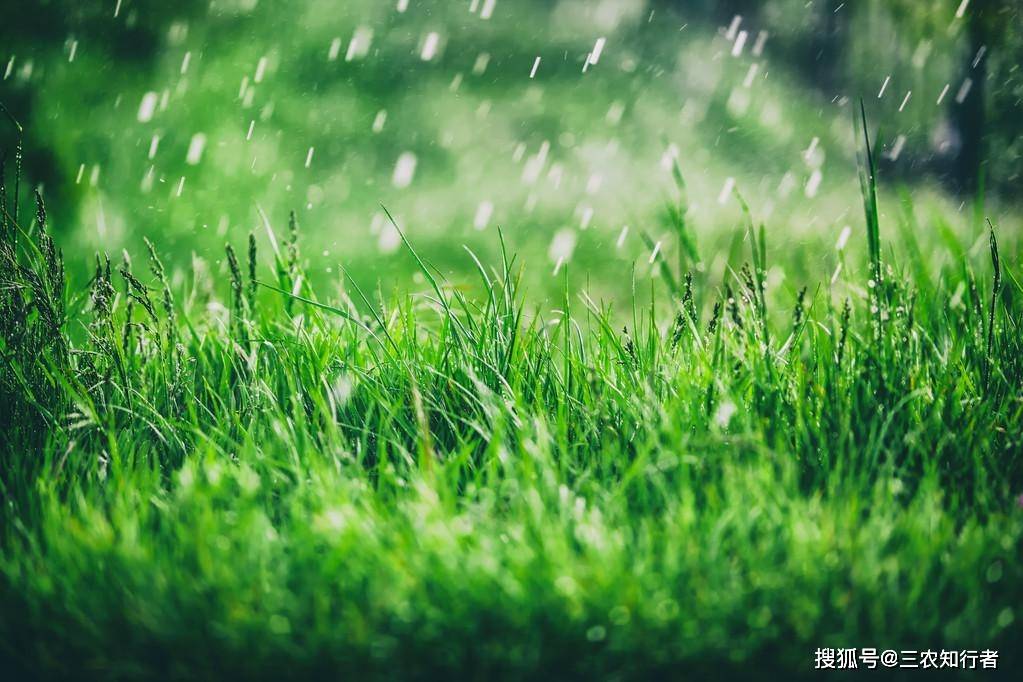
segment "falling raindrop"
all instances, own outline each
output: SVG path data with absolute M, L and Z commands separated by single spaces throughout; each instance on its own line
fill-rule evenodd
M 851 234 L 851 227 L 846 224 L 841 231 L 835 246 L 836 250 L 840 251 L 844 250 L 849 238 Z
M 420 56 L 423 61 L 431 61 L 438 53 L 440 42 L 440 35 L 436 32 L 431 32 L 426 35 L 423 41 L 422 47 L 420 52 Z
M 145 93 L 142 99 L 138 111 L 137 118 L 139 122 L 148 122 L 152 120 L 159 100 L 158 94 L 152 91 Z
M 187 152 L 186 161 L 189 165 L 198 165 L 201 161 L 206 143 L 206 136 L 202 133 L 196 133 L 191 138 Z
M 360 26 L 355 31 L 349 43 L 345 57 L 345 61 L 350 62 L 364 57 L 368 54 L 373 38 L 373 30 L 364 26 Z
M 627 236 L 629 230 L 629 226 L 625 224 L 622 228 L 616 241 L 616 248 L 621 248 L 623 245 Z
M 909 100 L 911 96 L 911 91 L 907 91 L 907 92 L 899 107 L 898 112 L 902 112 Z
M 726 180 L 718 197 L 718 203 L 723 205 L 727 202 L 735 186 L 735 177 L 728 177 Z
M 968 95 L 972 87 L 973 83 L 972 78 L 966 78 L 957 92 L 955 99 L 958 104 L 962 104 Z
M 811 174 L 811 175 L 805 186 L 805 196 L 808 198 L 812 198 L 816 196 L 818 192 L 822 179 L 822 173 L 819 169 L 815 169 Z
M 488 201 L 483 201 L 478 205 L 474 219 L 474 227 L 478 230 L 482 230 L 486 228 L 491 218 L 494 207 L 492 202 Z
M 264 56 L 259 59 L 253 78 L 253 82 L 257 83 L 261 83 L 265 75 L 266 70 L 267 66 L 267 58 Z
M 733 45 L 731 53 L 732 57 L 737 57 L 741 55 L 744 46 L 748 37 L 748 32 L 744 30 L 739 32 Z
M 339 36 L 332 39 L 328 52 L 328 61 L 336 61 L 339 55 L 342 42 Z
M 415 174 L 417 163 L 417 158 L 415 154 L 411 152 L 404 152 L 399 156 L 393 173 L 392 182 L 395 187 L 400 189 L 408 187 L 413 180 Z
M 558 264 L 555 270 L 556 272 L 561 263 L 570 259 L 574 251 L 577 240 L 576 234 L 572 229 L 565 228 L 555 233 L 548 250 L 548 254 L 550 259 Z

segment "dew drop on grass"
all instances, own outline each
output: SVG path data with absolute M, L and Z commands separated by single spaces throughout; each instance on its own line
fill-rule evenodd
M 379 133 L 383 130 L 387 119 L 387 110 L 380 109 L 375 116 L 372 125 L 372 132 Z
M 496 0 L 483 0 L 483 4 L 480 13 L 480 18 L 484 20 L 489 20 L 492 16 L 495 9 L 496 4 Z

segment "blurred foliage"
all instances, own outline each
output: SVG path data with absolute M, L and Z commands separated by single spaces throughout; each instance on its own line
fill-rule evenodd
M 242 0 L 167 3 L 126 0 L 104 3 L 39 2 L 35 8 L 6 7 L 0 33 L 0 97 L 26 125 L 29 185 L 41 185 L 58 231 L 82 253 L 138 246 L 146 234 L 182 262 L 251 231 L 266 241 L 265 217 L 279 231 L 290 208 L 298 210 L 318 277 L 334 278 L 339 257 L 347 271 L 397 284 L 411 277 L 406 263 L 390 259 L 399 242 L 379 207 L 388 205 L 433 261 L 448 272 L 463 267 L 458 242 L 492 257 L 498 247 L 494 227 L 505 228 L 511 247 L 535 264 L 526 277 L 556 293 L 554 241 L 571 242 L 568 260 L 597 267 L 597 282 L 618 290 L 634 274 L 650 276 L 644 231 L 656 242 L 666 228 L 657 222 L 673 184 L 668 170 L 677 159 L 688 181 L 691 218 L 708 253 L 729 248 L 740 213 L 727 188 L 741 189 L 757 216 L 807 244 L 832 244 L 857 210 L 849 105 L 862 95 L 876 124 L 884 177 L 960 190 L 957 166 L 964 136 L 956 113 L 968 41 L 955 4 L 865 2 L 616 0 L 524 0 L 289 2 Z M 987 45 L 984 120 L 987 186 L 1011 201 L 1020 170 L 1020 37 L 1003 29 Z M 981 12 L 999 26 L 1012 26 L 1016 10 L 1011 4 L 972 2 L 963 17 Z M 393 181 L 399 164 L 410 164 L 407 185 Z M 587 62 L 599 41 L 604 54 L 596 65 Z M 4 127 L 0 145 L 13 148 L 12 132 Z

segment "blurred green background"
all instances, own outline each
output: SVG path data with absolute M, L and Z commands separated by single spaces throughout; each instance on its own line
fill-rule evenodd
M 856 178 L 854 114 L 862 97 L 876 138 L 887 219 L 906 222 L 908 211 L 895 187 L 906 187 L 925 248 L 932 234 L 955 233 L 968 247 L 981 233 L 980 214 L 991 214 L 1012 240 L 1019 232 L 1018 201 L 1023 143 L 1023 40 L 1019 3 L 1004 0 L 891 1 L 473 0 L 204 0 L 3 0 L 0 27 L 0 101 L 25 125 L 25 187 L 40 187 L 74 273 L 84 277 L 95 251 L 140 253 L 144 236 L 166 253 L 179 280 L 197 258 L 221 272 L 224 242 L 241 246 L 251 231 L 268 247 L 267 222 L 281 239 L 293 208 L 301 225 L 304 258 L 319 287 L 338 283 L 341 269 L 384 290 L 414 285 L 414 269 L 380 207 L 386 205 L 425 256 L 458 282 L 474 269 L 463 244 L 493 263 L 500 251 L 498 228 L 523 263 L 530 295 L 556 297 L 565 268 L 575 284 L 615 297 L 652 274 L 650 243 L 672 260 L 677 246 L 663 217 L 666 203 L 680 199 L 669 169 L 676 159 L 685 177 L 689 223 L 704 262 L 697 267 L 716 285 L 741 244 L 743 217 L 731 191 L 738 188 L 767 230 L 773 260 L 781 265 L 775 278 L 820 280 L 832 273 L 846 226 L 853 232 L 845 248 L 859 248 L 862 211 Z M 2 148 L 13 155 L 14 127 L 3 125 Z

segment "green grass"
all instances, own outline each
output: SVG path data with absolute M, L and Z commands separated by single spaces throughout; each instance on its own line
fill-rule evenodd
M 1023 490 L 1023 311 L 1018 263 L 999 261 L 993 228 L 990 260 L 967 249 L 937 269 L 912 246 L 886 248 L 870 164 L 864 174 L 870 272 L 798 283 L 798 293 L 765 286 L 770 266 L 764 228 L 741 227 L 751 265 L 735 264 L 719 282 L 661 263 L 665 287 L 638 293 L 630 309 L 615 309 L 569 287 L 554 311 L 527 307 L 517 285 L 524 265 L 506 254 L 494 263 L 476 263 L 480 284 L 449 283 L 404 242 L 426 290 L 388 300 L 351 278 L 333 298 L 319 297 L 304 276 L 296 231 L 276 238 L 269 268 L 252 241 L 241 258 L 229 247 L 224 279 L 198 268 L 186 284 L 173 285 L 154 248 L 140 262 L 99 260 L 88 287 L 68 285 L 40 203 L 34 221 L 4 211 L 0 301 L 0 484 L 0 663 L 22 676 L 117 679 L 238 677 L 483 678 L 797 675 L 812 672 L 815 647 L 1000 649 L 1006 671 L 1021 635 L 1023 511 L 1015 499 Z M 691 250 L 682 207 L 671 215 L 678 239 Z

